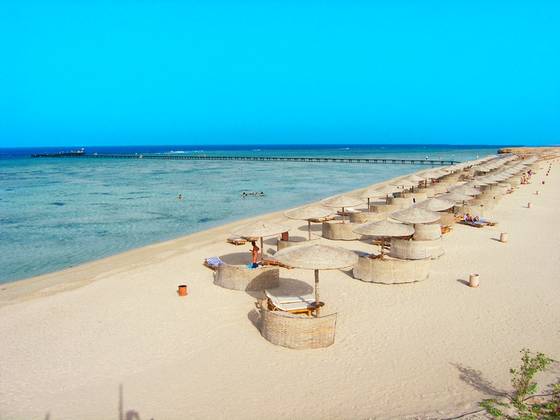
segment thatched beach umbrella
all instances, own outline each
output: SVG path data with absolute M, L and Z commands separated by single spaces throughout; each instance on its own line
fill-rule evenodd
M 481 191 L 471 186 L 463 185 L 462 186 L 456 187 L 451 189 L 450 192 L 456 192 L 460 194 L 472 196 L 475 196 L 481 194 Z
M 411 188 L 418 184 L 416 184 L 407 179 L 402 179 L 395 182 L 396 185 L 401 187 L 404 189 Z
M 287 227 L 280 225 L 263 221 L 257 221 L 241 227 L 232 232 L 234 235 L 246 238 L 260 238 L 261 252 L 261 260 L 263 259 L 264 251 L 263 238 L 273 236 L 280 234 L 289 230 Z
M 435 212 L 416 207 L 412 207 L 410 208 L 392 213 L 390 217 L 404 223 L 416 224 L 437 222 L 440 219 L 441 215 Z
M 401 237 L 413 235 L 415 230 L 411 225 L 400 223 L 391 222 L 386 220 L 364 224 L 359 226 L 353 230 L 356 233 L 363 235 L 380 237 L 383 242 L 381 249 L 381 255 L 383 258 L 384 252 L 384 248 L 387 244 L 387 238 L 396 237 Z
M 420 183 L 425 183 L 426 181 L 426 179 L 421 177 L 414 174 L 408 177 L 407 176 L 407 180 L 414 184 L 413 188 L 416 187 L 418 187 Z
M 342 208 L 342 221 L 344 224 L 344 218 L 345 208 L 360 205 L 363 203 L 363 200 L 352 197 L 346 195 L 343 195 L 328 199 L 321 202 L 323 206 L 334 208 Z
M 444 194 L 436 198 L 457 202 L 462 203 L 466 201 L 472 200 L 473 198 L 474 197 L 470 196 L 456 192 L 449 192 L 451 193 Z
M 438 179 L 448 174 L 445 172 L 439 169 L 436 170 L 429 173 L 431 179 Z
M 381 197 L 387 198 L 389 194 L 391 194 L 397 190 L 397 187 L 393 185 L 385 185 L 387 186 L 373 188 L 373 187 L 368 188 L 362 192 L 361 197 L 367 200 L 368 212 L 370 208 L 370 202 L 371 198 L 383 198 Z
M 479 186 L 486 186 L 489 184 L 485 182 L 484 181 L 481 177 L 480 179 L 475 179 L 467 184 L 468 185 L 475 187 L 475 188 Z
M 291 219 L 298 220 L 306 220 L 308 223 L 308 239 L 311 240 L 311 223 L 310 219 L 320 219 L 328 216 L 332 214 L 332 211 L 318 206 L 307 206 L 290 210 L 284 213 L 285 216 Z
M 347 267 L 352 266 L 357 262 L 358 258 L 354 252 L 342 248 L 319 244 L 303 245 L 284 249 L 276 253 L 275 257 L 278 261 L 291 267 L 309 270 L 314 270 L 315 284 L 315 299 L 316 315 L 319 315 L 319 270 L 335 270 Z
M 430 211 L 436 212 L 441 211 L 447 210 L 456 205 L 454 201 L 438 198 L 430 198 L 432 199 L 425 200 L 415 205 L 415 207 Z

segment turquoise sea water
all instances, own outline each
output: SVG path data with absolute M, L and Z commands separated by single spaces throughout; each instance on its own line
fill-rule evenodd
M 37 151 L 0 150 L 0 283 L 11 281 L 58 270 L 134 248 L 188 234 L 232 221 L 302 204 L 422 169 L 427 166 L 277 162 L 199 161 L 74 159 L 31 159 L 27 154 Z M 287 148 L 281 149 L 250 147 L 228 149 L 174 146 L 149 149 L 137 147 L 137 152 L 182 153 L 294 156 L 342 156 L 452 159 L 461 161 L 495 153 L 496 147 L 489 148 L 400 146 Z M 264 191 L 265 197 L 240 198 L 242 191 Z M 99 151 L 131 152 L 120 149 Z M 185 196 L 184 200 L 176 199 L 179 193 Z

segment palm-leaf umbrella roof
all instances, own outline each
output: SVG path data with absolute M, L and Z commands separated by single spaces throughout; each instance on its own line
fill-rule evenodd
M 449 192 L 451 193 L 444 194 L 436 198 L 457 202 L 461 202 L 471 200 L 473 199 L 473 197 L 455 192 Z
M 321 204 L 328 207 L 336 208 L 340 208 L 351 207 L 363 204 L 363 200 L 353 197 L 345 195 L 342 195 L 335 197 L 322 201 Z
M 305 245 L 290 247 L 277 252 L 274 256 L 278 261 L 291 267 L 310 270 L 332 270 L 339 269 L 351 266 L 357 262 L 358 258 L 357 254 L 349 250 L 343 248 L 320 244 L 313 244 L 311 245 Z
M 387 237 L 395 237 L 408 236 L 414 234 L 414 229 L 411 225 L 400 223 L 391 222 L 386 220 L 376 222 L 364 224 L 359 226 L 353 230 L 356 233 L 363 235 Z
M 395 182 L 396 185 L 406 188 L 412 187 L 417 185 L 417 183 L 414 183 L 410 181 L 407 179 L 402 179 Z
M 251 238 L 274 236 L 289 230 L 287 227 L 280 225 L 263 221 L 257 221 L 235 229 L 232 233 L 237 236 Z
M 421 182 L 425 180 L 425 178 L 423 178 L 414 174 L 407 178 L 409 181 L 414 182 L 416 183 Z
M 453 201 L 434 197 L 423 201 L 415 205 L 415 207 L 420 208 L 431 211 L 443 211 L 448 209 L 454 206 L 455 202 Z
M 299 220 L 320 219 L 328 216 L 332 214 L 332 211 L 320 206 L 306 206 L 293 209 L 285 212 L 284 215 L 291 219 Z
M 380 187 L 370 187 L 366 189 L 361 193 L 361 197 L 364 198 L 371 198 L 384 197 L 389 194 L 391 194 L 399 189 L 395 186 L 389 185 L 388 186 Z
M 390 217 L 394 219 L 398 220 L 404 223 L 416 224 L 417 223 L 430 223 L 438 221 L 440 219 L 441 215 L 435 212 L 416 207 L 412 207 L 410 208 L 392 213 Z
M 481 191 L 471 186 L 463 185 L 460 186 L 452 189 L 450 192 L 457 192 L 457 193 L 466 195 L 475 196 L 481 194 Z

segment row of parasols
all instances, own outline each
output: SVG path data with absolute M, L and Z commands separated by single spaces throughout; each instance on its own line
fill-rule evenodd
M 520 162 L 512 162 L 516 159 L 513 155 L 500 158 L 487 159 L 455 165 L 444 170 L 429 173 L 423 177 L 415 175 L 399 180 L 393 185 L 388 185 L 381 188 L 368 188 L 361 194 L 362 198 L 368 200 L 369 211 L 369 199 L 385 197 L 408 188 L 413 188 L 422 183 L 426 185 L 430 180 L 442 178 L 451 173 L 471 168 L 476 176 L 466 182 L 459 183 L 440 196 L 422 201 L 407 209 L 391 213 L 390 217 L 396 221 L 383 220 L 357 226 L 353 231 L 359 234 L 383 238 L 411 236 L 415 231 L 412 225 L 438 222 L 442 214 L 436 212 L 447 210 L 462 202 L 470 200 L 482 192 L 477 188 L 502 183 L 524 171 L 528 165 L 533 164 L 536 159 L 530 159 Z M 286 248 L 277 252 L 274 257 L 279 262 L 291 267 L 315 271 L 315 296 L 316 306 L 319 307 L 319 270 L 336 270 L 352 266 L 357 262 L 358 257 L 355 252 L 342 248 L 317 243 L 309 245 L 302 245 Z M 363 204 L 364 200 L 351 196 L 343 195 L 323 201 L 321 206 L 315 205 L 297 208 L 286 212 L 285 216 L 291 219 L 308 221 L 308 235 L 311 240 L 311 221 L 318 220 L 330 216 L 333 212 L 327 208 L 340 208 L 344 219 L 345 209 Z M 239 237 L 260 238 L 262 251 L 264 238 L 278 235 L 289 230 L 285 226 L 260 221 L 243 227 L 233 233 Z

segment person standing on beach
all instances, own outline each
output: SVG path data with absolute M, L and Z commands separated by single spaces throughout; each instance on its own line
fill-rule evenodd
M 258 260 L 259 250 L 260 250 L 255 241 L 252 241 L 252 251 L 251 249 L 252 257 L 252 268 L 257 268 L 258 266 Z

